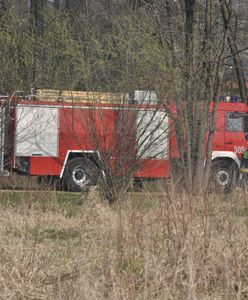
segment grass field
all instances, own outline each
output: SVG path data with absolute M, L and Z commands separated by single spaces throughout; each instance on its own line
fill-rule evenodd
M 171 188 L 153 193 L 147 188 L 141 193 L 127 193 L 122 195 L 121 201 L 111 206 L 100 200 L 97 190 L 93 190 L 87 195 L 73 194 L 59 192 L 33 191 L 0 191 L 0 299 L 248 299 L 248 196 L 238 190 L 227 197 L 211 195 L 205 197 L 190 197 L 185 193 L 177 193 Z

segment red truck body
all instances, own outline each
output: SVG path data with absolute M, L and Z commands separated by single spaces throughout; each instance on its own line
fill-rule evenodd
M 98 166 L 102 159 L 108 157 L 109 165 L 114 168 L 120 158 L 127 156 L 126 164 L 138 163 L 138 167 L 132 172 L 135 178 L 168 178 L 170 174 L 170 161 L 179 157 L 174 127 L 171 120 L 163 109 L 153 105 L 128 105 L 79 103 L 75 104 L 54 102 L 18 100 L 14 105 L 6 99 L 5 106 L 12 110 L 11 119 L 8 123 L 8 136 L 1 136 L 2 148 L 6 147 L 6 138 L 9 146 L 11 143 L 13 151 L 8 151 L 2 164 L 2 170 L 7 162 L 12 161 L 8 169 L 24 172 L 30 175 L 64 177 L 68 168 L 72 178 L 77 183 L 70 190 L 78 190 L 83 183 L 85 176 L 83 165 L 86 159 L 93 160 Z M 244 127 L 246 122 L 244 118 L 234 118 L 229 114 L 238 113 L 247 113 L 247 105 L 243 103 L 218 103 L 217 125 L 214 137 L 212 157 L 213 161 L 220 161 L 231 165 L 235 164 L 239 168 L 241 155 L 248 147 L 248 142 L 245 136 Z M 147 141 L 151 142 L 150 136 L 153 136 L 152 147 L 149 146 Z M 74 167 L 77 161 L 81 167 Z M 70 161 L 74 160 L 74 164 Z
M 74 104 L 68 103 L 37 101 L 27 101 L 21 100 L 11 104 L 12 118 L 8 125 L 8 147 L 13 150 L 8 152 L 5 161 L 11 162 L 9 169 L 37 176 L 55 176 L 63 179 L 72 160 L 83 163 L 85 159 L 92 160 L 99 166 L 103 159 L 105 168 L 108 163 L 108 168 L 119 171 L 116 175 L 121 176 L 123 172 L 132 170 L 135 178 L 167 178 L 170 174 L 169 143 L 169 119 L 166 112 L 153 105 L 124 105 L 106 104 L 78 103 Z M 76 168 L 74 177 L 83 176 L 83 168 Z M 120 159 L 122 163 L 121 168 L 116 166 L 120 165 Z M 69 189 L 78 190 L 75 186 Z
M 89 154 L 94 153 L 100 155 L 107 152 L 111 154 L 109 160 L 115 162 L 114 154 L 118 143 L 122 142 L 123 136 L 118 135 L 117 128 L 119 114 L 124 111 L 128 115 L 127 119 L 132 125 L 136 125 L 135 121 L 141 108 L 130 110 L 130 107 L 125 107 L 102 105 L 95 106 L 85 104 L 77 105 L 54 104 L 49 103 L 47 109 L 54 109 L 58 115 L 58 122 L 55 126 L 56 134 L 58 134 L 57 140 L 52 142 L 57 144 L 56 154 L 52 156 L 48 156 L 42 153 L 30 153 L 30 175 L 52 175 L 62 177 L 67 162 L 69 158 L 70 154 L 81 153 Z M 165 154 L 162 158 L 145 157 L 139 169 L 135 175 L 142 178 L 150 177 L 154 178 L 169 177 L 169 167 L 168 150 L 164 148 Z M 135 139 L 137 128 L 129 135 L 124 137 L 128 143 L 128 147 L 127 151 L 134 153 L 137 146 Z M 42 102 L 33 104 L 35 107 L 44 108 L 45 104 Z M 30 107 L 31 103 L 29 102 L 21 105 L 26 105 Z M 150 108 L 156 110 L 158 108 Z M 145 110 L 149 108 L 143 108 Z

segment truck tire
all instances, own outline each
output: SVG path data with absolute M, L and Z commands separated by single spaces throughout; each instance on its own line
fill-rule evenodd
M 77 192 L 88 191 L 89 187 L 96 184 L 100 173 L 99 169 L 93 161 L 89 159 L 85 158 L 78 157 L 68 161 L 66 165 L 66 167 L 64 177 L 64 184 L 67 190 L 69 190 L 73 192 Z
M 221 160 L 217 161 L 213 161 L 212 164 L 211 168 L 210 181 L 213 187 L 215 192 L 222 193 L 230 193 L 233 189 L 235 187 L 238 175 L 238 169 L 235 163 L 230 162 L 228 161 Z

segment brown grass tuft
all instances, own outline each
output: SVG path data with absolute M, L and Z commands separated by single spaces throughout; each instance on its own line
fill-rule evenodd
M 110 206 L 101 200 L 96 189 L 85 196 L 53 192 L 1 192 L 0 233 L 0 299 L 6 299 L 174 299 L 248 299 L 248 238 L 247 231 L 248 199 L 246 194 L 236 191 L 226 199 L 220 196 L 210 195 L 206 197 L 191 197 L 184 193 L 176 193 L 174 189 L 166 187 L 154 193 L 148 189 L 140 193 L 128 193 L 121 195 L 125 200 Z

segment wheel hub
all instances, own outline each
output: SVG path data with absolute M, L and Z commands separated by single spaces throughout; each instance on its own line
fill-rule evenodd
M 230 181 L 230 177 L 229 173 L 225 170 L 219 170 L 216 174 L 216 179 L 217 183 L 221 185 L 221 186 L 225 186 L 228 185 L 229 181 Z
M 80 166 L 79 166 L 75 168 L 72 173 L 72 177 L 74 182 L 78 185 L 82 187 L 89 183 L 90 181 L 84 169 Z

